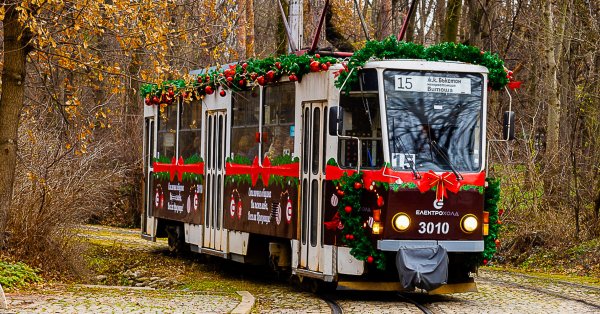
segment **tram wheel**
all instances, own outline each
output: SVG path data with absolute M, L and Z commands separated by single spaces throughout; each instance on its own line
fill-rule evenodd
M 181 254 L 189 250 L 189 246 L 186 245 L 185 240 L 184 234 L 182 226 L 178 225 L 170 225 L 172 226 L 167 226 L 166 230 L 167 234 L 169 251 L 173 254 Z

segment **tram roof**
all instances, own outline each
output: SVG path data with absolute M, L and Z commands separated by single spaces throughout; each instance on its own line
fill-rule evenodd
M 391 60 L 376 60 L 368 62 L 362 67 L 366 69 L 373 68 L 382 68 L 386 69 L 389 68 L 413 70 L 427 70 L 445 72 L 450 72 L 489 73 L 487 67 L 479 65 L 455 61 L 430 61 L 419 59 L 393 59 Z

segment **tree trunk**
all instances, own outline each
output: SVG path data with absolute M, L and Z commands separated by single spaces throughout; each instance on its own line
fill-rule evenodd
M 246 39 L 246 58 L 255 57 L 255 42 L 254 19 L 254 0 L 246 0 L 246 35 L 245 33 Z
M 237 54 L 238 60 L 243 60 L 247 58 L 246 53 L 246 37 L 247 33 L 246 26 L 247 9 L 246 4 L 248 3 L 244 0 L 238 2 L 238 8 L 237 13 L 238 11 L 237 22 Z
M 469 21 L 469 25 L 468 44 L 473 46 L 482 47 L 482 26 L 484 9 L 482 7 L 480 1 L 476 0 L 467 0 L 469 13 L 468 16 Z
M 333 17 L 332 6 L 329 6 L 326 13 L 325 22 L 325 27 L 326 39 L 337 49 L 341 51 L 349 52 L 353 52 L 354 48 L 347 38 L 345 38 L 343 34 L 334 26 L 332 21 Z
M 3 38 L 4 64 L 2 71 L 2 80 L 0 106 L 0 248 L 5 239 L 4 234 L 8 211 L 11 204 L 16 163 L 19 117 L 24 101 L 24 82 L 26 75 L 26 57 L 31 48 L 28 46 L 31 35 L 18 20 L 19 13 L 13 9 L 17 6 L 12 5 L 7 7 L 3 22 L 4 34 Z
M 392 34 L 392 11 L 391 13 L 392 5 L 392 0 L 380 0 L 379 12 L 377 16 L 377 26 L 376 37 L 379 41 L 387 37 Z
M 548 199 L 551 200 L 550 205 L 555 204 L 552 199 L 555 193 L 556 176 L 559 169 L 560 163 L 558 159 L 560 147 L 559 147 L 561 104 L 558 75 L 559 71 L 560 57 L 562 53 L 562 44 L 565 24 L 563 19 L 561 25 L 557 25 L 554 16 L 552 1 L 548 1 L 544 8 L 544 16 L 546 23 L 546 30 L 545 49 L 547 73 L 546 71 L 547 93 L 548 97 L 547 101 L 548 105 L 546 120 L 546 140 L 545 167 L 546 173 L 544 183 L 544 189 Z
M 287 36 L 284 23 L 282 19 L 287 17 L 285 17 L 283 17 L 278 19 L 277 28 L 277 55 L 279 55 L 286 54 L 288 50 L 289 44 L 288 46 Z M 284 10 L 285 13 L 286 11 L 286 16 L 287 16 L 288 9 L 288 5 L 287 1 L 282 1 L 282 5 Z
M 456 42 L 457 37 L 458 33 L 458 29 L 462 5 L 462 0 L 448 0 L 447 10 L 446 13 L 444 27 L 444 33 L 443 40 L 447 42 Z

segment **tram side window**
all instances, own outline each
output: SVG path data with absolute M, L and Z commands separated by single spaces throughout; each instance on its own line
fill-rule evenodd
M 157 157 L 162 157 L 171 158 L 175 157 L 176 136 L 177 120 L 177 104 L 173 104 L 166 107 L 163 112 L 159 113 L 159 122 L 157 138 Z
M 340 101 L 340 106 L 344 108 L 343 126 L 342 135 L 356 137 L 360 138 L 361 142 L 360 155 L 361 153 L 361 167 L 366 168 L 379 168 L 383 166 L 383 155 L 382 142 L 381 121 L 376 79 L 376 72 L 372 70 L 374 72 L 360 76 L 363 81 L 362 87 L 357 83 L 349 94 L 342 93 Z M 352 168 L 357 167 L 359 150 L 358 147 L 358 141 L 354 139 L 340 138 L 338 148 L 338 162 L 341 167 Z
M 202 118 L 201 114 L 202 110 L 201 103 L 197 101 L 189 103 L 181 102 L 179 110 L 180 117 L 179 134 L 179 147 L 178 145 L 179 156 L 185 159 L 189 158 L 195 155 L 199 157 L 200 156 L 201 142 L 201 126 Z
M 262 149 L 262 157 L 266 156 L 272 161 L 276 158 L 284 155 L 293 156 L 294 150 L 294 141 L 295 131 L 294 127 L 295 97 L 295 83 L 286 83 L 278 85 L 265 87 L 265 92 L 263 114 L 263 123 L 262 132 L 263 136 Z
M 246 163 L 251 163 L 258 154 L 258 149 L 259 145 L 256 140 L 255 136 L 259 130 L 259 105 L 260 103 L 258 94 L 253 95 L 253 91 L 241 91 L 233 93 L 232 114 L 231 147 L 230 146 L 231 157 L 239 162 Z

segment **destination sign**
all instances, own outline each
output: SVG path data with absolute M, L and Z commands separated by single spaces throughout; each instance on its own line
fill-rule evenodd
M 421 76 L 399 75 L 395 75 L 395 91 L 418 92 L 457 94 L 471 94 L 471 78 L 457 78 L 434 76 Z

